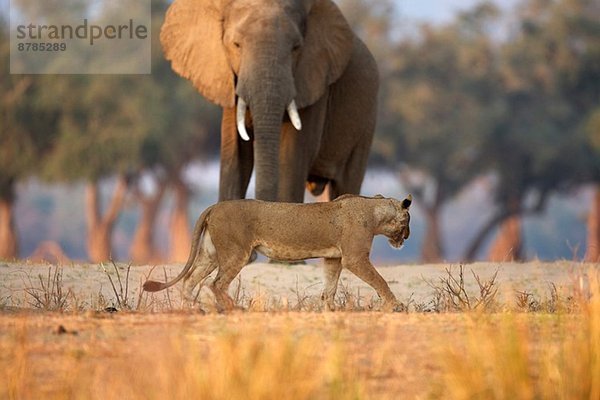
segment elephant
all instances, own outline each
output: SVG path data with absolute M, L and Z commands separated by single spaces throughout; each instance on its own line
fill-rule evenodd
M 330 0 L 175 0 L 169 8 L 160 35 L 163 50 L 174 71 L 190 81 L 203 96 L 222 107 L 219 201 L 245 198 L 254 167 L 256 176 L 255 198 L 268 201 L 304 202 L 305 187 L 315 195 L 321 195 L 328 183 L 330 200 L 345 193 L 358 194 L 362 184 L 375 128 L 379 79 L 377 64 L 367 47 L 355 34 L 337 6 Z

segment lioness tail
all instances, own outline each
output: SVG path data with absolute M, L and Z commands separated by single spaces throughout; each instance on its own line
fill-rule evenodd
M 149 292 L 156 292 L 165 289 L 166 285 L 164 283 L 156 281 L 151 280 L 147 280 L 143 285 L 143 290 Z
M 166 283 L 150 280 L 146 281 L 143 285 L 143 291 L 154 292 L 163 290 L 173 285 L 186 276 L 193 265 L 198 252 L 198 249 L 201 241 L 201 237 L 206 226 L 206 220 L 213 206 L 211 206 L 204 211 L 198 219 L 195 225 L 192 240 L 192 244 L 188 260 L 180 274 L 172 280 Z

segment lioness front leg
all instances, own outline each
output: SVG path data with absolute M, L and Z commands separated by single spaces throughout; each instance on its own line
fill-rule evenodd
M 325 280 L 325 287 L 322 293 L 321 298 L 328 310 L 333 311 L 335 310 L 335 296 L 337 289 L 339 277 L 342 269 L 341 260 L 338 258 L 324 258 Z
M 383 309 L 387 311 L 393 311 L 398 310 L 401 306 L 395 296 L 390 289 L 387 283 L 374 267 L 371 263 L 368 257 L 363 257 L 352 259 L 349 257 L 344 257 L 342 260 L 342 266 L 352 272 L 352 273 L 375 289 L 378 294 L 384 301 Z

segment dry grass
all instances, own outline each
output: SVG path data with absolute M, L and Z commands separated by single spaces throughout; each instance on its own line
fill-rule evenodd
M 17 399 L 51 398 L 154 399 L 282 399 L 440 398 L 447 399 L 599 399 L 600 394 L 600 272 L 596 266 L 579 279 L 567 295 L 551 287 L 547 297 L 540 297 L 526 291 L 516 291 L 513 306 L 493 307 L 502 312 L 491 312 L 480 299 L 495 289 L 494 279 L 482 280 L 474 273 L 474 294 L 466 290 L 468 275 L 448 271 L 436 285 L 450 296 L 448 304 L 468 298 L 471 305 L 449 313 L 403 313 L 355 312 L 377 308 L 376 302 L 347 287 L 341 287 L 338 304 L 351 312 L 326 313 L 292 311 L 317 307 L 301 288 L 296 288 L 295 299 L 271 298 L 265 295 L 247 296 L 239 284 L 233 288 L 235 298 L 250 310 L 261 311 L 203 315 L 181 310 L 167 296 L 161 301 L 168 314 L 145 313 L 144 300 L 138 300 L 138 311 L 113 314 L 91 311 L 84 313 L 61 313 L 54 300 L 62 281 L 55 272 L 41 279 L 35 293 L 42 300 L 40 309 L 56 311 L 31 314 L 0 314 L 0 398 Z M 125 311 L 133 293 L 116 278 L 113 282 L 116 299 L 111 300 Z M 414 310 L 420 308 L 409 300 L 405 303 Z M 150 304 L 158 305 L 158 300 L 146 299 Z
M 31 316 L 17 320 L 16 329 L 2 340 L 0 362 L 0 397 L 13 399 L 30 398 L 175 399 L 305 399 L 328 398 L 353 399 L 362 397 L 360 384 L 352 379 L 354 374 L 351 363 L 339 342 L 326 340 L 322 335 L 291 330 L 294 324 L 284 324 L 272 331 L 254 323 L 244 324 L 234 332 L 230 327 L 212 332 L 189 332 L 185 318 L 179 320 L 172 332 L 162 329 L 156 332 L 149 323 L 146 327 L 157 336 L 135 331 L 141 336 L 129 341 L 130 346 L 110 349 L 126 338 L 121 326 L 131 327 L 131 321 L 105 326 L 95 332 L 98 336 L 83 337 L 86 327 L 70 331 L 66 329 L 40 332 L 30 324 Z M 110 340 L 101 340 L 104 335 Z
M 498 315 L 493 318 L 483 318 L 479 315 L 468 315 L 463 341 L 443 350 L 442 355 L 444 372 L 442 388 L 438 389 L 439 396 L 456 399 L 600 399 L 600 271 L 591 269 L 586 286 L 580 287 L 577 300 L 570 299 L 570 305 L 577 304 L 570 314 L 560 313 L 547 315 L 535 324 L 528 315 L 511 313 Z

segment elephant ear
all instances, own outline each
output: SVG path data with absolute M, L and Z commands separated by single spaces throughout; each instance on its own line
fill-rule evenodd
M 337 80 L 343 73 L 350 59 L 354 43 L 354 35 L 348 23 L 337 6 L 330 0 L 313 0 L 311 4 L 307 17 L 304 45 L 297 64 L 295 81 L 297 93 L 296 103 L 300 109 L 316 102 L 323 94 L 328 86 Z
M 234 76 L 227 59 L 225 49 L 222 43 L 222 0 L 175 0 L 168 10 L 161 30 L 160 39 L 166 58 L 171 61 L 173 70 L 183 77 L 189 79 L 205 98 L 223 107 L 233 107 L 235 103 L 234 84 Z

